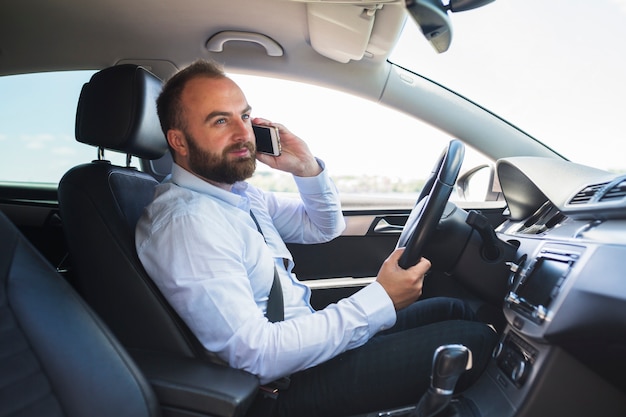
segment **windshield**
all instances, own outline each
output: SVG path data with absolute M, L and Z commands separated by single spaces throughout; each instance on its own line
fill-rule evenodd
M 483 8 L 451 15 L 453 29 L 452 44 L 447 52 L 438 55 L 409 17 L 399 43 L 391 57 L 391 61 L 442 84 L 492 111 L 572 161 L 611 171 L 626 172 L 626 142 L 622 137 L 626 114 L 626 55 L 621 44 L 626 35 L 626 0 L 573 1 L 569 0 L 497 0 Z

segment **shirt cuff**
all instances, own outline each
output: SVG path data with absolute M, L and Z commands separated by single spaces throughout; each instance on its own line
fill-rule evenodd
M 315 176 L 311 177 L 305 177 L 293 176 L 297 186 L 300 194 L 317 194 L 321 191 L 327 190 L 330 186 L 332 188 L 331 182 L 323 161 L 317 158 L 316 159 L 319 165 L 322 169 L 321 173 Z
M 353 301 L 357 303 L 363 310 L 366 314 L 369 326 L 370 337 L 381 331 L 388 329 L 394 325 L 396 321 L 396 311 L 390 298 L 382 286 L 377 282 L 373 282 L 356 293 L 352 295 Z

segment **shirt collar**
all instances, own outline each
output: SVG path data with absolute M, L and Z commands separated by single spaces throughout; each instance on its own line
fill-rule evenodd
M 188 171 L 174 162 L 172 168 L 171 175 L 168 180 L 178 186 L 189 189 L 193 191 L 207 195 L 244 210 L 249 210 L 250 203 L 246 195 L 246 191 L 249 185 L 245 182 L 238 182 L 234 184 L 230 192 L 216 186 L 204 180 Z

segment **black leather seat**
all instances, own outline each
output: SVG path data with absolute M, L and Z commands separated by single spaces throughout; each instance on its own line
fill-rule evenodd
M 123 348 L 109 330 L 68 284 L 21 234 L 13 224 L 0 211 L 0 345 L 0 416 L 22 416 L 45 417 L 49 416 L 102 417 L 118 416 L 139 417 L 160 416 L 160 410 L 151 387 Z
M 60 212 L 69 250 L 72 268 L 72 276 L 79 292 L 110 327 L 124 345 L 131 349 L 143 349 L 176 352 L 191 356 L 201 355 L 202 350 L 197 341 L 163 298 L 143 268 L 136 254 L 134 243 L 134 229 L 144 207 L 152 200 L 157 182 L 153 177 L 134 168 L 117 166 L 102 158 L 73 168 L 64 175 L 59 184 L 58 192 Z M 101 156 L 106 148 L 140 158 L 153 159 L 161 157 L 168 149 L 156 112 L 156 99 L 162 86 L 161 80 L 143 68 L 132 65 L 122 65 L 105 69 L 95 74 L 83 88 L 79 99 L 76 121 L 76 139 L 80 142 L 97 146 Z
M 188 404 L 190 393 L 171 388 L 193 385 L 195 392 L 202 394 L 194 411 L 211 411 L 210 415 L 227 416 L 242 415 L 254 397 L 259 381 L 250 374 L 213 363 L 207 352 L 165 299 L 145 271 L 136 253 L 134 235 L 135 227 L 144 207 L 152 200 L 157 181 L 150 175 L 134 168 L 113 165 L 102 157 L 105 149 L 118 151 L 133 156 L 148 160 L 160 159 L 168 150 L 156 111 L 156 99 L 162 87 L 162 81 L 141 66 L 121 65 L 108 68 L 96 73 L 81 91 L 76 118 L 76 140 L 99 148 L 99 159 L 73 168 L 64 175 L 59 184 L 58 192 L 60 213 L 70 255 L 71 275 L 78 291 L 102 318 L 135 359 L 153 383 L 160 400 L 180 405 L 179 400 Z M 178 382 L 166 381 L 171 377 Z M 167 361 L 161 356 L 167 354 Z

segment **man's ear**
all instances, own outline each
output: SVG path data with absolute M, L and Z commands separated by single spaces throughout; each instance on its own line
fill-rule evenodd
M 169 129 L 167 133 L 166 137 L 170 147 L 177 155 L 186 156 L 188 152 L 187 142 L 185 136 L 181 130 L 175 129 Z

